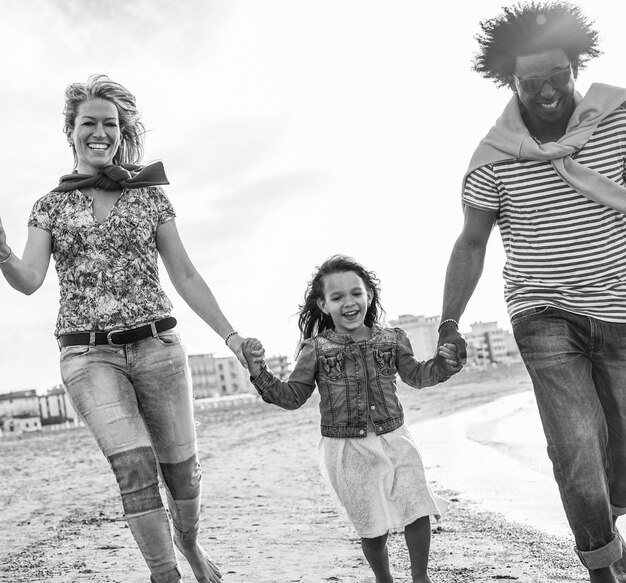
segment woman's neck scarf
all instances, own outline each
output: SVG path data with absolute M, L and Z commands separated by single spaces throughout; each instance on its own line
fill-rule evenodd
M 557 142 L 538 143 L 530 133 L 523 121 L 517 97 L 513 96 L 501 115 L 486 136 L 480 143 L 473 155 L 463 181 L 463 188 L 468 175 L 474 170 L 482 166 L 500 161 L 518 159 L 541 160 L 549 160 L 563 180 L 578 192 L 593 201 L 626 214 L 626 189 L 607 177 L 575 161 L 571 156 L 582 148 L 593 134 L 603 119 L 621 106 L 626 106 L 626 89 L 598 83 L 593 83 L 583 99 L 579 93 L 575 93 L 575 109 L 568 123 L 565 134 Z
M 61 177 L 58 185 L 51 192 L 64 192 L 91 187 L 106 190 L 116 190 L 122 188 L 137 188 L 169 184 L 164 169 L 162 162 L 155 162 L 142 167 L 132 164 L 111 165 L 103 167 L 101 172 L 95 175 L 80 174 L 76 172 Z

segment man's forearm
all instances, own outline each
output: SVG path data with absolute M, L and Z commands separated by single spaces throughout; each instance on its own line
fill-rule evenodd
M 455 244 L 450 257 L 446 274 L 442 312 L 442 321 L 449 319 L 459 321 L 474 291 L 482 273 L 485 251 L 485 247 L 468 244 L 460 238 Z

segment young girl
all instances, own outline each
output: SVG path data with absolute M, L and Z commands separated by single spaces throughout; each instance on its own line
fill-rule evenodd
M 337 255 L 327 260 L 318 270 L 308 287 L 299 318 L 301 341 L 297 362 L 288 382 L 282 382 L 265 367 L 262 358 L 265 350 L 257 339 L 244 340 L 243 349 L 255 387 L 265 401 L 287 409 L 294 409 L 303 405 L 318 385 L 320 394 L 321 434 L 319 446 L 321 466 L 361 539 L 363 552 L 379 583 L 392 582 L 386 541 L 389 529 L 403 528 L 411 562 L 412 581 L 416 583 L 430 583 L 427 570 L 430 541 L 430 515 L 440 516 L 440 511 L 426 481 L 420 455 L 404 422 L 403 411 L 397 395 L 395 377 L 397 372 L 405 383 L 417 388 L 434 385 L 447 379 L 462 368 L 457 363 L 455 345 L 447 344 L 439 348 L 440 359 L 420 362 L 415 359 L 407 335 L 401 329 L 381 327 L 378 323 L 380 307 L 378 278 L 351 258 Z

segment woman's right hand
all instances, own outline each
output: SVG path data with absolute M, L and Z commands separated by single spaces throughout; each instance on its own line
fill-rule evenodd
M 6 233 L 4 229 L 2 224 L 2 220 L 0 218 L 0 260 L 5 258 L 10 254 L 10 249 L 7 243 L 6 238 Z
M 52 243 L 51 234 L 46 230 L 32 226 L 28 228 L 28 238 L 21 259 L 16 254 L 12 252 L 6 240 L 6 234 L 0 220 L 0 260 L 11 258 L 11 260 L 0 265 L 4 277 L 13 288 L 27 295 L 32 294 L 41 286 L 46 276 L 52 252 Z

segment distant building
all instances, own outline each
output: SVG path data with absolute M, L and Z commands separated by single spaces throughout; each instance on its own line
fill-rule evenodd
M 39 399 L 35 389 L 24 390 L 0 394 L 0 418 L 7 417 L 15 417 L 25 415 L 39 416 Z
M 521 358 L 517 344 L 514 337 L 513 333 L 509 331 L 504 331 L 504 338 L 507 354 L 509 358 L 517 359 Z
M 501 363 L 512 359 L 519 355 L 514 340 L 511 342 L 512 334 L 498 327 L 497 322 L 478 322 L 471 325 L 471 332 L 464 334 L 466 340 L 468 345 L 468 362 L 481 365 L 491 363 Z
M 256 392 L 249 379 L 249 374 L 248 370 L 244 368 L 236 357 L 224 357 L 220 358 L 216 358 L 217 373 L 219 390 L 219 395 L 227 395 Z
M 193 394 L 195 398 L 200 398 L 215 397 L 219 395 L 219 391 L 217 379 L 217 375 L 216 360 L 212 354 L 201 354 L 197 355 L 190 355 L 188 358 L 192 378 Z
M 255 391 L 249 380 L 249 373 L 240 363 L 236 357 L 216 357 L 211 354 L 189 355 L 189 362 L 192 378 L 193 392 L 195 399 L 245 393 Z
M 57 425 L 69 422 L 77 422 L 77 416 L 62 385 L 58 385 L 49 390 L 45 395 L 38 395 L 35 389 L 0 394 L 0 426 L 4 435 L 17 434 L 25 432 L 40 430 L 45 426 Z
M 38 415 L 26 414 L 19 414 L 14 416 L 6 417 L 0 419 L 0 423 L 3 435 L 18 435 L 27 432 L 37 431 L 41 429 L 41 422 Z
M 440 316 L 431 316 L 427 317 L 422 315 L 417 316 L 411 315 L 400 315 L 397 320 L 393 320 L 389 321 L 389 325 L 393 327 L 399 327 L 405 331 L 410 341 L 415 357 L 419 360 L 425 360 L 431 358 L 435 353 L 437 345 L 438 335 L 437 329 L 440 321 Z
M 291 364 L 288 357 L 284 355 L 280 355 L 274 356 L 265 359 L 266 364 L 267 368 L 273 372 L 281 381 L 286 382 L 288 379 L 291 372 L 290 365 Z
M 46 394 L 39 396 L 39 413 L 42 426 L 57 424 L 75 421 L 77 417 L 76 413 L 67 395 L 63 385 L 58 385 L 48 390 Z

